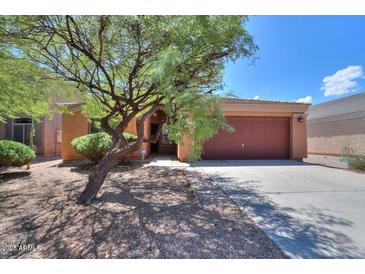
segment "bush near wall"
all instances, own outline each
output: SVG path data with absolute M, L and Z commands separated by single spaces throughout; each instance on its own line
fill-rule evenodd
M 36 156 L 34 151 L 29 147 L 28 146 L 18 142 L 7 140 L 0 140 L 0 167 L 18 167 L 29 164 L 35 157 Z
M 112 139 L 110 135 L 104 132 L 99 132 L 97 133 L 90 134 L 75 138 L 71 143 L 77 152 L 85 157 L 95 163 L 99 162 L 103 157 L 105 153 L 109 150 L 112 144 Z M 134 135 L 129 133 L 123 133 L 124 138 L 129 142 L 135 141 L 138 138 Z
M 359 170 L 361 170 L 365 171 L 365 155 L 355 155 L 348 158 L 348 164 L 351 168 Z

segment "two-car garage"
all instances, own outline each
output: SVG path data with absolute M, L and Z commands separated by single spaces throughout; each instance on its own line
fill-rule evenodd
M 252 159 L 290 159 L 290 117 L 249 116 L 226 116 L 226 122 L 234 128 L 234 132 L 230 132 L 222 130 L 210 139 L 204 144 L 202 158 L 208 160 Z
M 202 153 L 201 158 L 207 160 L 230 160 L 253 159 L 296 159 L 301 160 L 307 156 L 306 115 L 309 104 L 290 102 L 238 99 L 239 98 L 222 98 L 221 109 L 225 116 L 226 122 L 234 128 L 233 132 L 221 130 L 214 136 L 205 142 Z M 189 152 L 187 145 L 179 145 L 178 150 L 178 158 L 181 160 L 188 158 Z

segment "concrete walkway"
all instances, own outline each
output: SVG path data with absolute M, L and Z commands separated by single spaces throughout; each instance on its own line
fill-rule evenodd
M 349 168 L 348 163 L 344 161 L 343 157 L 333 156 L 324 155 L 320 155 L 308 154 L 308 157 L 304 159 L 303 160 L 308 163 L 317 164 L 325 166 L 338 168 L 347 169 Z
M 296 258 L 365 258 L 365 175 L 345 170 L 331 168 L 286 160 L 282 161 L 272 160 L 268 161 L 200 161 L 194 164 L 194 169 L 202 170 L 211 176 L 216 182 L 242 209 L 246 211 L 259 227 L 291 257 Z
M 189 167 L 190 165 L 190 164 L 178 161 L 178 159 L 173 155 L 153 155 L 152 158 L 151 162 L 147 165 L 150 166 L 155 166 L 174 167 Z

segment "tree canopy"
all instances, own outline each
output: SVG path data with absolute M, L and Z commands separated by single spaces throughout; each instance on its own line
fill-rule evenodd
M 36 121 L 46 115 L 51 115 L 49 105 L 59 98 L 71 98 L 74 88 L 64 82 L 52 80 L 45 69 L 40 68 L 34 64 L 27 60 L 14 57 L 7 49 L 1 49 L 0 54 L 0 122 L 5 122 L 7 118 L 15 118 L 21 115 L 27 115 L 31 117 Z
M 196 101 L 196 95 L 208 95 L 221 86 L 222 71 L 225 62 L 244 56 L 251 56 L 256 49 L 252 39 L 243 26 L 248 18 L 241 16 L 31 16 L 3 18 L 2 29 L 9 41 L 15 41 L 18 49 L 26 57 L 48 69 L 58 77 L 75 83 L 85 94 L 90 96 L 97 105 L 99 118 L 105 118 L 103 128 L 113 135 L 108 123 L 112 118 L 121 121 L 129 121 L 136 115 L 147 111 L 154 105 L 163 103 L 171 108 L 181 105 L 186 108 L 181 102 Z M 126 123 L 122 123 L 118 128 L 123 129 Z
M 214 91 L 221 88 L 222 76 L 225 63 L 239 58 L 252 56 L 257 49 L 252 37 L 245 29 L 246 16 L 34 16 L 18 17 L 2 17 L 1 32 L 23 56 L 51 72 L 58 78 L 75 83 L 83 94 L 86 101 L 85 112 L 99 119 L 102 129 L 113 137 L 113 146 L 96 169 L 108 166 L 102 174 L 96 172 L 94 177 L 103 181 L 107 172 L 113 164 L 117 163 L 123 155 L 139 147 L 143 141 L 143 121 L 158 108 L 162 106 L 167 114 L 170 137 L 177 141 L 185 134 L 195 134 L 194 152 L 199 155 L 201 143 L 225 124 Z M 134 117 L 137 117 L 138 140 L 132 144 L 127 143 L 121 134 Z

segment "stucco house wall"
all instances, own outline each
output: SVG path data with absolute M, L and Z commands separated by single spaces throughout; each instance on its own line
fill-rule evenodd
M 129 155 L 125 156 L 125 159 L 128 160 L 137 159 L 141 159 L 140 149 L 141 150 L 142 149 L 146 151 L 146 155 L 150 155 L 150 143 L 148 142 L 143 142 L 139 150 L 134 151 Z M 125 131 L 132 134 L 137 135 L 137 126 L 136 121 L 137 123 L 137 119 L 136 117 L 132 119 L 132 120 L 128 125 Z M 151 118 L 147 118 L 144 123 L 144 139 L 149 141 L 150 137 L 150 124 Z
M 308 104 L 296 103 L 281 102 L 257 100 L 251 100 L 228 98 L 222 100 L 221 108 L 225 116 L 252 116 L 289 117 L 291 118 L 290 129 L 290 158 L 293 159 L 301 160 L 307 156 L 307 147 L 306 124 L 306 117 L 305 113 L 309 106 Z M 192 141 L 185 137 L 183 144 L 179 144 L 178 149 L 178 159 L 185 162 L 189 157 L 191 155 L 190 146 L 189 146 Z M 302 119 L 300 123 L 298 120 L 299 116 Z
M 35 132 L 34 143 L 36 150 L 37 155 L 46 156 L 53 156 L 60 155 L 60 142 L 57 141 L 57 131 L 61 130 L 61 126 L 62 116 L 59 112 L 54 112 L 52 116 L 46 116 L 41 118 L 39 122 L 35 124 Z M 13 140 L 13 119 L 8 119 L 6 123 L 0 123 L 0 139 Z M 52 111 L 55 110 L 54 105 L 50 106 Z M 25 115 L 19 115 L 19 117 L 28 117 Z
M 77 160 L 86 159 L 82 155 L 78 154 L 74 149 L 71 143 L 74 138 L 88 134 L 89 130 L 89 124 L 87 119 L 83 114 L 82 116 L 81 110 L 74 110 L 72 113 L 62 114 L 62 132 L 61 151 L 61 155 L 63 160 Z
M 60 155 L 61 145 L 60 140 L 57 140 L 57 131 L 63 130 L 62 129 L 62 115 L 58 112 L 56 112 L 51 119 L 48 117 L 44 117 L 43 120 L 43 131 L 44 129 L 43 138 L 43 155 L 47 156 L 50 155 Z
M 308 104 L 276 102 L 268 101 L 252 100 L 234 99 L 233 101 L 227 98 L 222 103 L 221 107 L 225 116 L 265 116 L 290 117 L 290 158 L 301 160 L 307 156 L 306 118 L 305 113 L 309 105 Z M 62 119 L 62 141 L 61 152 L 63 160 L 68 160 L 83 159 L 83 157 L 76 152 L 71 145 L 71 141 L 75 138 L 89 133 L 89 127 L 87 119 L 81 113 L 79 106 L 72 110 L 74 115 L 67 114 L 63 114 Z M 177 145 L 177 156 L 179 160 L 184 161 L 188 160 L 191 155 L 190 145 L 194 140 L 185 135 L 182 142 Z M 145 140 L 150 140 L 150 129 L 151 123 L 156 117 L 152 116 L 145 121 L 144 136 Z M 136 119 L 133 119 L 127 127 L 126 131 L 136 135 Z M 138 149 L 125 159 L 140 159 L 141 155 Z M 141 145 L 146 151 L 148 156 L 150 152 L 150 142 L 145 142 Z
M 340 156 L 347 153 L 361 154 L 365 155 L 365 92 L 355 95 L 312 106 L 308 111 L 308 154 L 314 154 Z
M 73 139 L 90 133 L 90 125 L 86 117 L 82 114 L 79 106 L 76 106 L 70 109 L 71 113 L 65 113 L 61 115 L 62 125 L 62 132 L 61 155 L 63 160 L 80 160 L 85 159 L 84 157 L 75 151 L 71 143 Z M 137 134 L 136 121 L 135 117 L 128 125 L 125 131 L 132 134 Z M 146 118 L 144 128 L 144 137 L 147 141 L 150 137 L 150 120 Z M 130 159 L 139 159 L 141 158 L 139 149 L 124 158 L 127 160 Z M 146 151 L 147 156 L 150 152 L 150 145 L 148 142 L 144 142 L 141 147 Z

